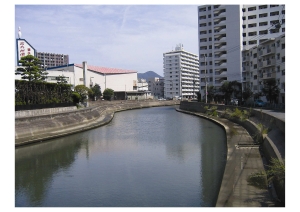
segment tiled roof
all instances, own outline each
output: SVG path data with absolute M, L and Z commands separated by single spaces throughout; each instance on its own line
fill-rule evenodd
M 97 66 L 87 65 L 87 69 L 91 71 L 93 71 L 105 74 L 114 74 L 131 73 L 137 73 L 137 71 L 130 70 L 126 70 L 114 68 L 101 67 Z M 81 64 L 73 64 L 78 67 L 83 68 L 83 65 Z

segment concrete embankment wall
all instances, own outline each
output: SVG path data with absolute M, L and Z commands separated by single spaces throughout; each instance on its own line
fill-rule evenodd
M 70 107 L 65 107 L 51 108 L 39 109 L 33 110 L 29 110 L 15 111 L 15 118 L 27 117 L 34 116 L 39 116 L 43 115 L 59 113 L 73 111 L 77 110 L 77 108 L 76 106 L 72 106 Z
M 239 119 L 227 117 L 227 119 L 234 123 L 238 124 L 246 129 L 251 136 L 255 137 L 259 132 L 258 124 L 262 124 L 270 130 L 264 139 L 261 147 L 265 158 L 269 161 L 273 158 L 278 159 L 282 161 L 285 159 L 285 122 L 261 111 L 259 111 L 247 108 L 243 108 L 234 106 L 220 105 L 206 104 L 198 102 L 192 102 L 182 101 L 179 108 L 182 110 L 204 113 L 206 112 L 205 106 L 216 106 L 220 115 L 227 108 L 234 110 L 235 108 L 239 108 L 239 110 L 247 110 L 252 113 L 248 120 L 240 121 Z M 285 188 L 274 182 L 274 186 L 275 186 L 278 197 L 282 202 L 285 202 Z M 226 161 L 230 163 L 234 161 Z
M 216 106 L 218 111 L 225 111 L 227 108 L 233 110 L 237 108 L 240 110 L 246 110 L 251 114 L 248 120 L 244 121 L 241 121 L 237 119 L 229 119 L 232 121 L 244 127 L 248 131 L 251 136 L 253 136 L 258 133 L 258 124 L 262 124 L 269 129 L 269 132 L 264 140 L 263 148 L 265 151 L 265 156 L 269 159 L 273 157 L 282 160 L 285 158 L 285 121 L 278 119 L 271 115 L 262 112 L 262 111 L 253 109 L 233 106 L 225 105 L 218 105 L 208 104 L 197 102 L 192 102 L 182 101 L 180 104 L 180 109 L 189 111 L 205 113 L 206 111 L 205 106 L 210 106 L 208 107 Z
M 178 105 L 180 101 L 127 101 L 123 102 L 119 101 L 113 101 L 111 102 L 105 103 L 86 108 L 56 113 L 51 114 L 54 111 L 47 111 L 50 113 L 48 114 L 34 116 L 18 117 L 15 118 L 15 146 L 19 146 L 32 143 L 46 140 L 71 134 L 83 131 L 104 125 L 111 121 L 115 112 L 126 110 L 150 107 L 174 105 Z

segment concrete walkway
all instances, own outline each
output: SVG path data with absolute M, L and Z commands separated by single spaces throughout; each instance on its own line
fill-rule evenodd
M 228 149 L 227 156 L 227 161 L 221 186 L 217 202 L 215 207 L 273 207 L 278 206 L 275 200 L 276 197 L 272 196 L 272 188 L 268 188 L 266 181 L 266 178 L 264 184 L 260 186 L 256 186 L 252 185 L 248 182 L 248 178 L 252 173 L 256 173 L 264 170 L 263 159 L 257 146 L 253 146 L 254 142 L 252 138 L 244 128 L 226 119 L 217 117 L 208 116 L 202 113 L 192 112 L 178 109 L 177 111 L 194 115 L 211 120 L 224 127 L 227 135 L 227 145 Z

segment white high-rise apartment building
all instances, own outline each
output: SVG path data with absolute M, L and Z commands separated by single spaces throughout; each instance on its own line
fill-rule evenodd
M 243 19 L 242 25 L 243 31 L 242 29 L 243 43 L 243 50 L 248 50 L 253 47 L 258 45 L 267 40 L 271 38 L 275 38 L 285 33 L 285 5 L 242 5 L 242 21 Z
M 281 89 L 280 102 L 284 102 L 284 88 L 285 84 L 284 75 L 285 71 L 284 62 L 285 60 L 284 47 L 280 54 L 270 49 L 279 44 L 273 42 L 272 46 L 268 46 L 268 42 L 279 39 L 283 43 L 281 36 L 285 34 L 285 5 L 204 5 L 198 7 L 198 23 L 200 74 L 200 88 L 202 97 L 204 97 L 206 85 L 212 85 L 216 88 L 220 87 L 224 81 L 232 81 L 236 80 L 242 83 L 244 89 L 250 86 L 254 93 L 260 93 L 263 86 L 263 80 L 270 78 L 269 76 L 274 76 L 277 80 Z M 270 73 L 276 69 L 277 76 Z M 247 58 L 255 56 L 254 60 L 250 61 Z M 256 54 L 254 50 L 259 46 L 259 50 Z M 269 61 L 276 61 L 275 63 Z
M 241 82 L 241 47 L 242 43 L 241 34 L 241 10 L 239 5 L 203 5 L 198 7 L 198 32 L 199 52 L 200 74 L 200 90 L 202 99 L 205 99 L 205 94 L 207 86 L 214 86 L 216 89 L 220 88 L 225 81 L 235 81 Z
M 163 53 L 164 71 L 164 98 L 173 98 L 181 96 L 183 99 L 196 98 L 197 96 L 196 94 L 199 90 L 199 62 L 198 55 L 185 51 L 182 44 L 176 46 L 174 51 Z

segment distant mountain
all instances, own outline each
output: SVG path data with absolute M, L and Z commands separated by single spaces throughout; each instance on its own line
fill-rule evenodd
M 149 80 L 147 79 L 157 77 L 159 78 L 163 78 L 163 77 L 152 71 L 148 71 L 144 73 L 137 73 L 138 80 L 139 79 L 144 79 Z

